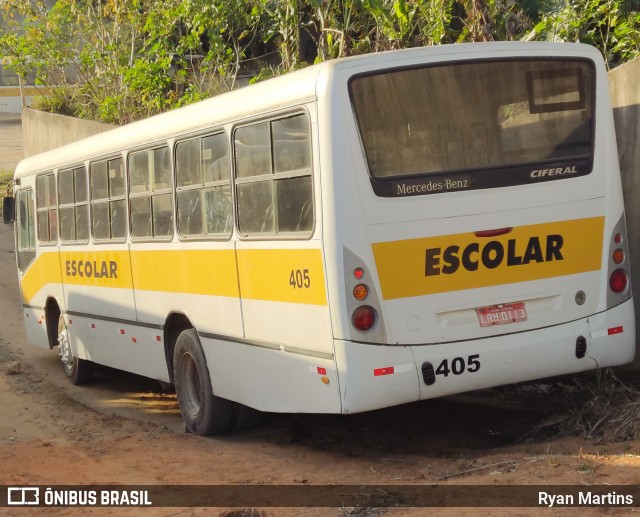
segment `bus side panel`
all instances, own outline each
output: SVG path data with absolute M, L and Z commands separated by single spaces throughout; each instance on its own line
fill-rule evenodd
M 420 390 L 416 366 L 410 347 L 391 347 L 358 343 L 335 339 L 334 343 L 339 374 L 343 414 L 354 413 L 392 406 L 419 400 Z
M 70 340 L 73 356 L 94 362 L 111 366 L 109 361 L 104 362 L 100 353 L 109 357 L 105 352 L 94 346 L 92 342 L 95 338 L 95 332 L 91 330 L 91 325 L 93 320 L 80 316 L 65 314 L 64 316 Z
M 289 352 L 282 350 L 231 342 L 208 338 L 201 335 L 200 339 L 206 358 L 212 382 L 213 392 L 217 395 L 230 400 L 241 403 L 262 411 L 305 413 L 341 413 L 341 407 L 337 373 L 333 359 L 329 357 L 314 357 Z
M 66 311 L 76 313 L 128 320 L 133 320 L 134 308 L 129 252 L 124 245 L 103 245 L 88 250 L 86 246 L 65 246 L 61 248 L 60 258 L 64 288 Z
M 28 341 L 35 346 L 49 349 L 49 345 L 45 315 L 45 307 L 48 299 L 54 299 L 63 311 L 64 307 L 63 293 L 61 281 L 59 256 L 55 247 L 41 248 L 36 258 L 26 269 L 24 273 L 19 274 L 24 318 Z
M 23 317 L 25 326 L 27 341 L 31 344 L 42 348 L 49 349 L 45 317 L 45 313 L 43 308 L 29 307 L 24 306 L 23 309 Z
M 234 242 L 172 243 L 164 245 L 162 250 L 158 244 L 132 244 L 131 258 L 137 320 L 142 322 L 163 325 L 170 313 L 178 313 L 186 315 L 198 331 L 204 331 L 236 337 L 243 336 L 242 317 L 239 297 Z
M 254 242 L 242 241 L 237 243 L 238 269 L 245 334 L 245 338 L 317 351 L 332 352 L 330 317 L 327 300 L 324 264 L 319 240 L 281 242 L 269 242 Z
M 130 323 L 69 315 L 67 321 L 68 329 L 72 339 L 72 345 L 78 357 L 108 366 L 169 383 L 169 377 L 165 358 L 162 338 L 163 334 L 162 329 L 145 327 Z
M 139 373 L 135 368 L 138 362 L 130 362 L 128 347 L 123 347 L 116 337 L 122 324 L 112 320 L 125 322 L 133 320 L 134 308 L 130 262 L 128 248 L 123 244 L 101 244 L 88 250 L 86 246 L 64 246 L 60 248 L 60 259 L 63 283 L 67 326 L 74 355 L 103 365 Z

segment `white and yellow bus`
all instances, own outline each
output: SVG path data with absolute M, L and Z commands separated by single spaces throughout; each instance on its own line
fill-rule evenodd
M 595 48 L 575 44 L 485 43 L 394 51 L 327 62 L 73 143 L 22 161 L 15 172 L 16 246 L 24 316 L 29 342 L 58 350 L 67 375 L 75 384 L 88 380 L 92 364 L 98 363 L 174 384 L 183 418 L 193 434 L 215 434 L 244 426 L 254 410 L 274 412 L 353 413 L 482 388 L 626 363 L 635 355 L 635 331 L 623 203 L 612 112 L 604 63 Z

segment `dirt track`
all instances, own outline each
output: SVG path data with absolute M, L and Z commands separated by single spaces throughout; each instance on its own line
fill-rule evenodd
M 156 383 L 105 368 L 90 387 L 67 386 L 54 352 L 38 350 L 25 344 L 14 261 L 12 228 L 0 226 L 0 312 L 3 323 L 0 332 L 0 484 L 141 484 L 150 485 L 183 484 L 281 485 L 371 484 L 516 485 L 520 484 L 627 485 L 640 484 L 640 440 L 613 444 L 597 444 L 592 440 L 570 437 L 548 441 L 548 430 L 567 413 L 580 407 L 589 394 L 565 386 L 576 386 L 570 381 L 533 385 L 516 391 L 512 388 L 440 400 L 426 401 L 381 411 L 347 417 L 319 415 L 275 415 L 257 429 L 223 437 L 201 438 L 184 433 L 173 395 L 162 393 Z M 427 509 L 263 508 L 262 515 L 424 515 Z M 128 515 L 221 515 L 225 510 L 156 508 L 129 510 Z M 123 515 L 123 509 L 48 509 L 54 515 L 97 514 Z M 544 510 L 530 508 L 493 510 L 496 515 L 533 515 Z M 437 509 L 435 514 L 482 515 L 487 509 Z M 0 514 L 40 514 L 42 510 L 0 508 Z M 7 365 L 17 360 L 23 371 L 10 376 Z M 581 515 L 602 515 L 603 509 L 580 509 Z M 607 515 L 628 514 L 631 509 L 607 509 Z M 575 515 L 576 509 L 558 509 L 556 515 Z
M 22 132 L 20 115 L 0 113 L 0 172 L 7 171 L 5 172 L 13 171 L 23 154 Z

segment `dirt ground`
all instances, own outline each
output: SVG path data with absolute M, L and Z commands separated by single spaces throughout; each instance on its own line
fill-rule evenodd
M 580 437 L 572 418 L 594 399 L 595 376 L 556 380 L 413 404 L 359 415 L 272 415 L 259 428 L 221 437 L 203 438 L 184 433 L 174 395 L 162 392 L 156 383 L 112 370 L 103 369 L 89 387 L 69 386 L 53 353 L 27 346 L 22 325 L 10 228 L 0 228 L 0 469 L 0 485 L 124 484 L 129 485 L 361 485 L 480 485 L 491 498 L 492 487 L 506 485 L 616 485 L 617 492 L 640 484 L 640 440 L 613 441 L 611 436 Z M 484 515 L 487 508 L 357 508 L 347 507 L 324 508 L 266 507 L 258 508 L 161 508 L 139 509 L 100 508 L 48 508 L 46 515 L 217 515 L 231 517 L 253 516 L 434 515 Z M 554 515 L 627 515 L 639 508 L 563 508 L 550 510 L 530 508 L 492 508 L 492 515 L 535 515 L 550 511 Z M 45 509 L 0 508 L 0 515 L 42 514 Z M 637 434 L 640 399 L 631 394 L 630 401 L 635 404 L 635 418 L 627 435 Z
M 105 369 L 96 379 L 97 388 L 111 389 L 117 401 L 123 396 L 138 399 L 138 418 L 128 418 L 89 409 L 30 362 L 28 350 L 0 338 L 0 485 L 120 484 L 145 485 L 189 484 L 282 485 L 370 484 L 375 485 L 455 484 L 493 485 L 637 485 L 640 481 L 640 440 L 608 443 L 576 437 L 546 438 L 555 423 L 584 403 L 586 379 L 577 384 L 572 379 L 529 385 L 518 390 L 521 403 L 513 398 L 509 389 L 431 401 L 349 417 L 318 415 L 274 415 L 258 428 L 223 437 L 203 438 L 185 434 L 181 426 L 175 427 L 175 396 L 162 393 L 157 385 L 140 378 Z M 347 508 L 261 508 L 262 515 L 422 515 L 427 509 L 382 508 L 373 513 Z M 231 515 L 231 509 L 151 508 L 125 511 L 129 515 Z M 48 509 L 49 515 L 94 514 L 121 515 L 122 509 Z M 143 412 L 150 409 L 167 413 L 169 425 L 144 422 Z M 486 509 L 438 509 L 435 513 L 481 515 Z M 532 515 L 542 510 L 514 508 L 491 512 L 504 515 Z M 583 515 L 600 515 L 605 509 L 580 509 Z M 606 509 L 610 515 L 627 514 L 634 509 Z M 571 516 L 577 509 L 558 509 L 554 514 Z M 9 374 L 8 367 L 19 362 L 22 372 Z M 566 401 L 557 401 L 560 393 L 569 394 Z

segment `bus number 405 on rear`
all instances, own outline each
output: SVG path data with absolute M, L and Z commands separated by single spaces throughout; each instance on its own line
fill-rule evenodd
M 441 375 L 445 377 L 448 377 L 450 373 L 456 375 L 460 375 L 466 372 L 470 373 L 474 373 L 479 370 L 481 365 L 479 360 L 480 354 L 474 354 L 468 356 L 466 359 L 462 357 L 456 357 L 450 360 L 446 359 L 442 360 L 438 367 L 436 368 L 435 373 L 437 375 Z

